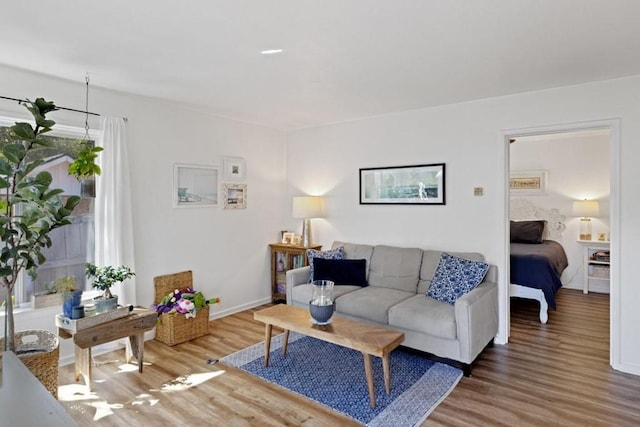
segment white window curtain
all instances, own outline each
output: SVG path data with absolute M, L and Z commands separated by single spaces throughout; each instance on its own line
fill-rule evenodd
M 102 115 L 100 122 L 100 134 L 95 144 L 104 148 L 99 157 L 99 162 L 102 172 L 96 183 L 95 217 L 96 237 L 95 245 L 96 265 L 101 266 L 111 265 L 115 266 L 124 265 L 129 266 L 135 273 L 133 229 L 129 166 L 126 139 L 126 126 L 123 118 Z M 123 305 L 136 305 L 136 290 L 135 277 L 127 280 L 122 284 L 115 285 L 111 290 L 114 295 L 118 295 L 118 304 Z

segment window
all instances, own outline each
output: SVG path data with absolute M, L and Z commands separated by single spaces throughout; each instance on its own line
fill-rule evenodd
M 76 289 L 87 289 L 87 281 L 85 275 L 85 263 L 94 261 L 94 242 L 95 238 L 94 223 L 94 198 L 84 196 L 72 215 L 72 223 L 51 232 L 52 247 L 42 249 L 47 261 L 38 268 L 36 280 L 23 273 L 14 288 L 16 303 L 28 302 L 34 294 L 44 293 L 54 280 L 72 275 L 76 280 Z M 30 153 L 32 159 L 41 158 L 46 162 L 34 170 L 33 175 L 46 170 L 52 174 L 52 188 L 60 188 L 64 190 L 63 198 L 70 195 L 80 195 L 81 186 L 79 181 L 67 173 L 68 166 L 75 158 L 85 140 L 85 130 L 81 128 L 64 126 L 56 124 L 51 132 L 47 137 L 55 143 L 52 147 L 41 147 Z M 8 133 L 9 127 L 19 120 L 4 118 L 0 118 L 0 147 L 9 142 Z M 98 135 L 94 130 L 89 135 L 92 140 Z

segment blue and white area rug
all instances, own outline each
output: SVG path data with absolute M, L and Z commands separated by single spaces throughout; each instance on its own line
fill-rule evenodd
M 366 383 L 363 357 L 360 352 L 291 332 L 286 357 L 281 356 L 283 334 L 272 338 L 269 366 L 264 368 L 264 343 L 260 343 L 220 359 L 224 363 L 234 366 L 313 400 L 369 426 L 412 426 L 421 423 L 453 389 L 462 378 L 462 371 L 453 367 L 429 360 L 419 355 L 398 348 L 390 354 L 391 378 L 391 392 L 388 396 L 384 389 L 383 366 L 380 358 L 372 357 L 376 403 L 376 408 L 371 409 Z

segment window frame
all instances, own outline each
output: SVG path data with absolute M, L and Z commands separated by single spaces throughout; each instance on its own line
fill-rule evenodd
M 85 127 L 63 125 L 57 123 L 47 135 L 50 136 L 68 138 L 77 138 L 84 139 L 88 133 L 90 141 L 96 141 L 100 133 L 99 129 L 89 129 L 87 133 Z M 25 276 L 26 272 L 22 270 L 14 286 L 15 307 L 19 308 L 32 307 L 32 301 L 31 297 L 26 295 L 26 291 Z M 32 119 L 0 115 L 0 127 L 11 127 L 17 122 L 26 122 L 35 125 Z M 93 297 L 93 290 L 87 285 L 84 290 L 84 297 Z M 95 234 L 94 236 L 94 252 L 95 250 Z M 100 292 L 95 292 L 96 297 Z

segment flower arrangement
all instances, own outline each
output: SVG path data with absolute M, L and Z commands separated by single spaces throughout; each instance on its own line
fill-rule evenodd
M 162 299 L 159 304 L 153 304 L 151 307 L 156 310 L 159 314 L 166 313 L 171 313 L 175 312 L 184 314 L 186 318 L 195 317 L 198 310 L 212 304 L 220 303 L 220 298 L 214 298 L 206 299 L 202 293 L 194 291 L 191 287 L 188 287 L 184 290 L 176 289 L 164 297 Z

